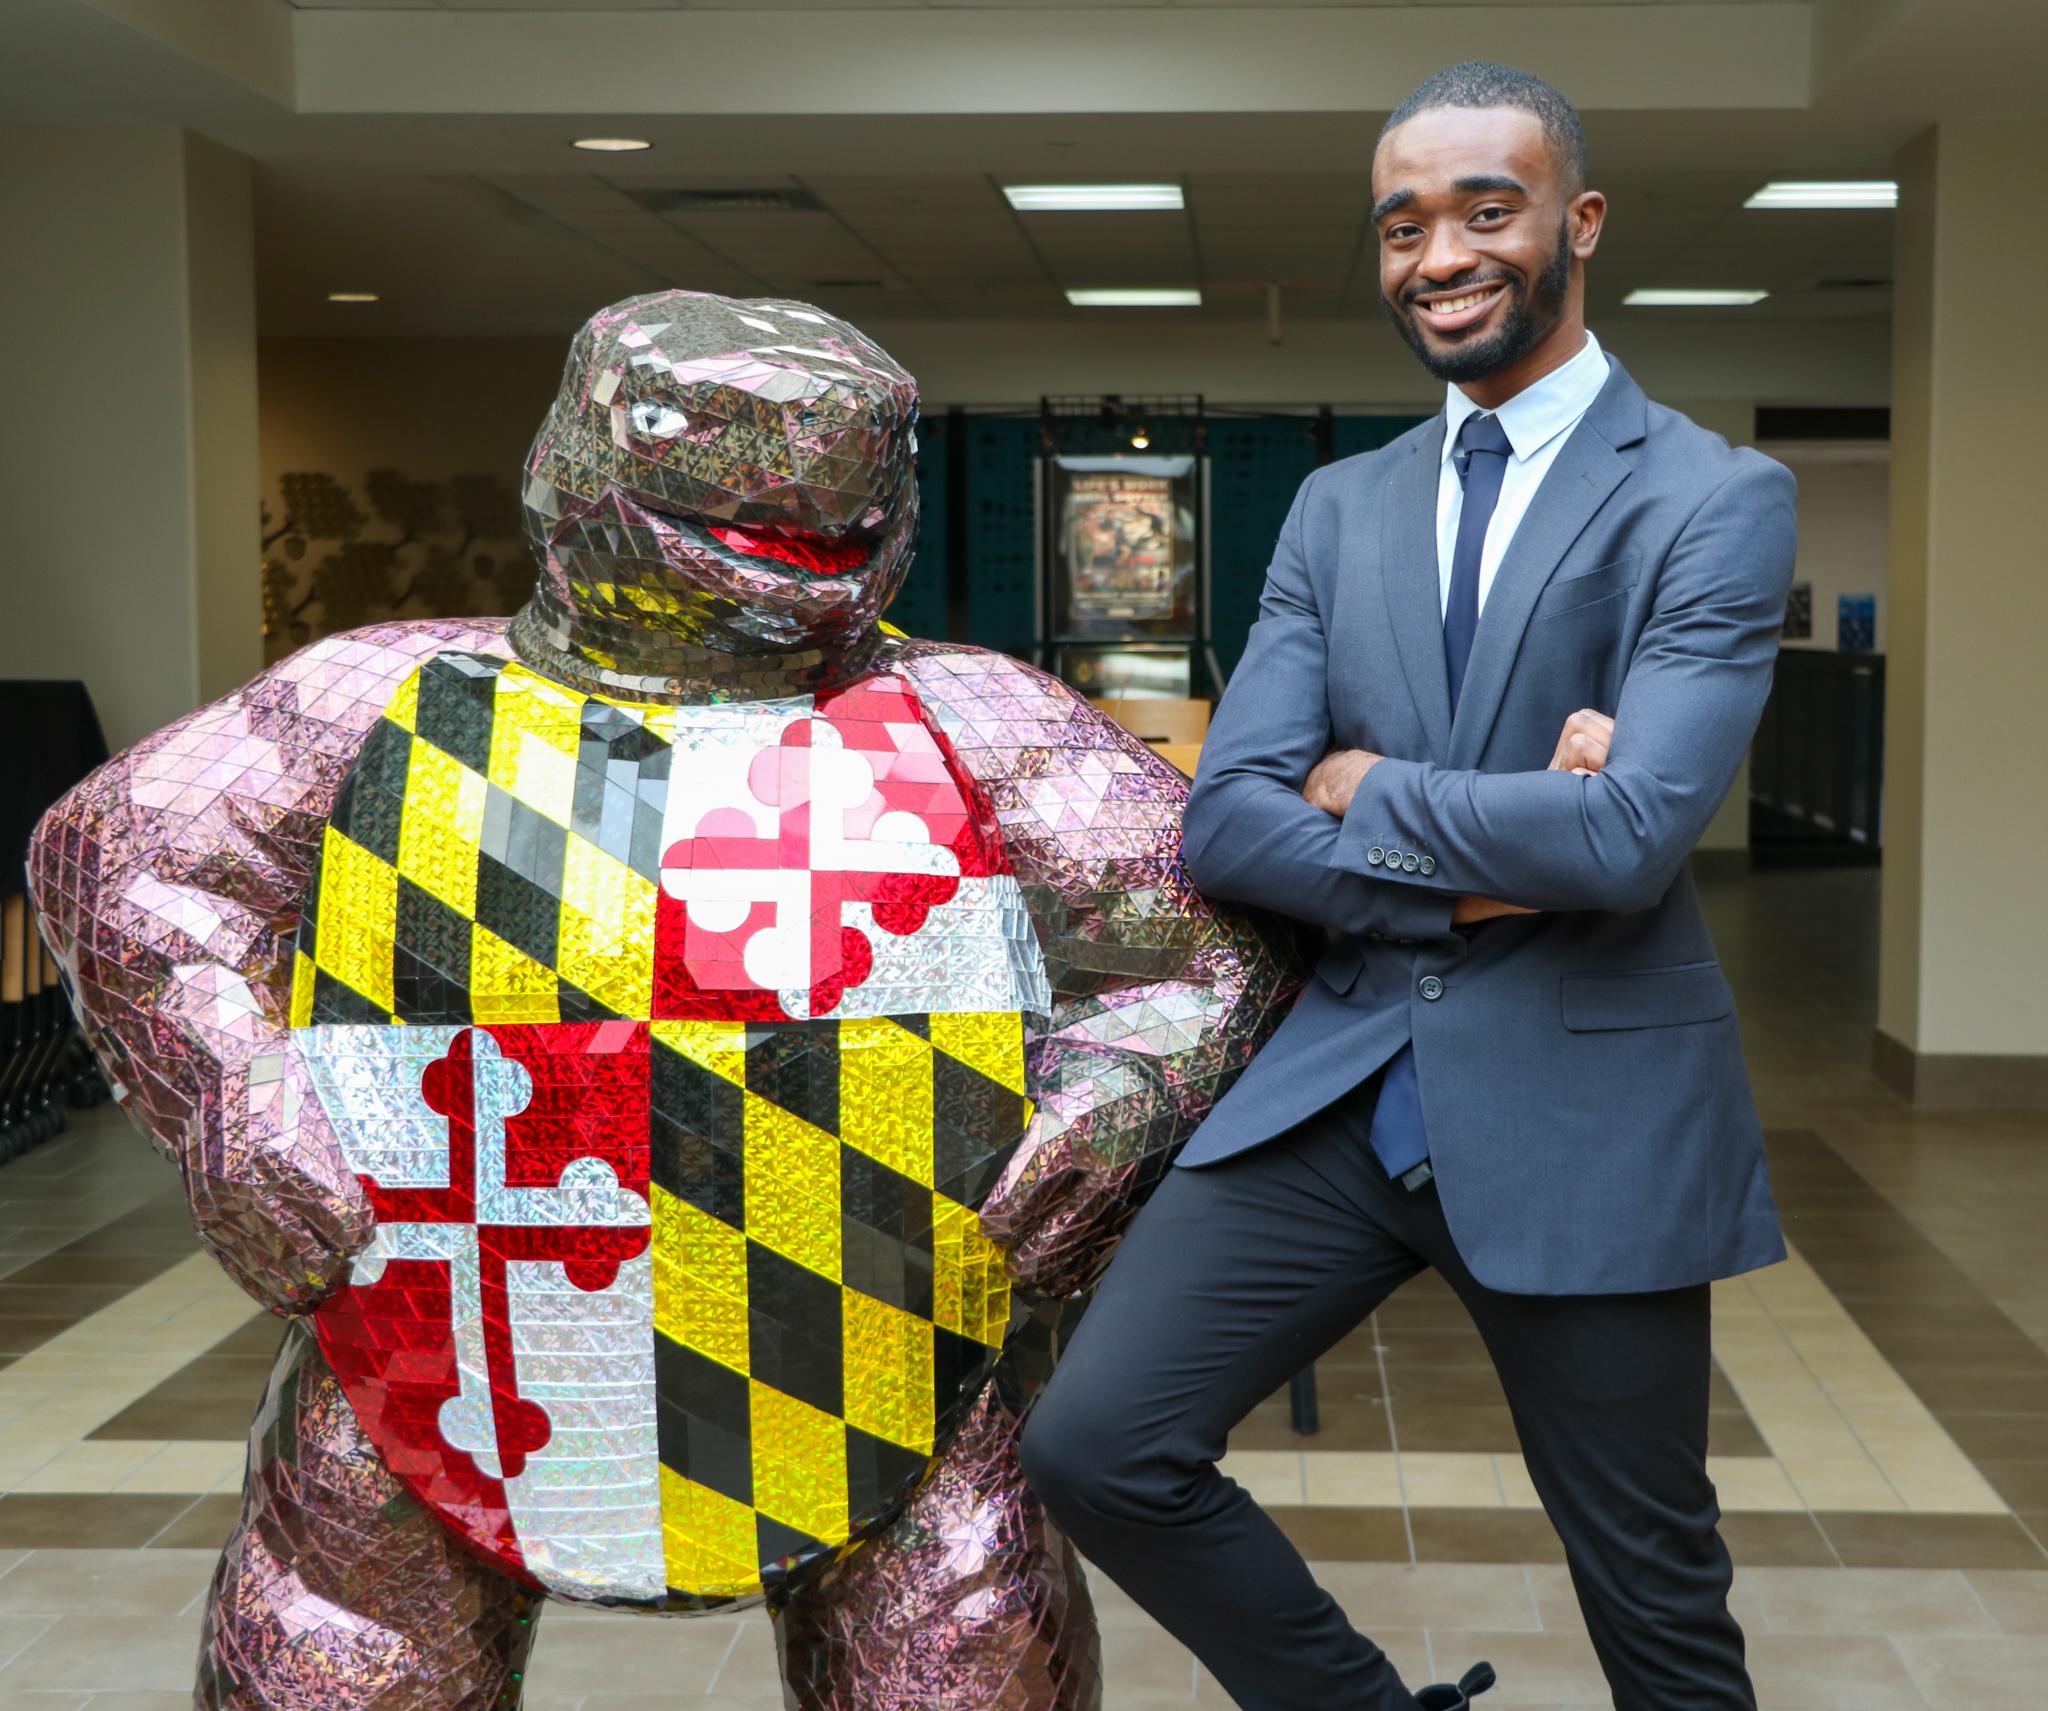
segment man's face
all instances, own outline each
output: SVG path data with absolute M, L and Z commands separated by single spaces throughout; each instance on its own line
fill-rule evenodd
M 1383 308 L 1434 377 L 1457 384 L 1481 380 L 1513 365 L 1550 335 L 1573 309 L 1573 259 L 1591 254 L 1604 205 L 1597 196 L 1569 195 L 1538 117 L 1513 108 L 1437 108 L 1416 115 L 1385 136 L 1375 157 L 1372 179 L 1380 253 L 1380 289 Z

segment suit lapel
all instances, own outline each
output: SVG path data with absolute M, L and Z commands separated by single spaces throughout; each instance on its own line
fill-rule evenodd
M 1431 758 L 1441 761 L 1450 746 L 1452 718 L 1445 658 L 1436 525 L 1444 423 L 1441 413 L 1390 477 L 1383 510 L 1381 584 L 1410 695 L 1421 720 Z
M 1606 384 L 1553 463 L 1509 544 L 1482 608 L 1450 738 L 1448 765 L 1458 770 L 1476 767 L 1493 728 L 1533 605 L 1568 551 L 1633 466 L 1616 448 L 1639 442 L 1646 426 L 1644 396 L 1616 362 Z

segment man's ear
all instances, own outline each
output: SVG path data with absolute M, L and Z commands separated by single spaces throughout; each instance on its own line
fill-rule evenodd
M 1602 192 L 1589 190 L 1580 193 L 1568 206 L 1568 224 L 1572 254 L 1581 262 L 1588 260 L 1594 253 L 1603 230 L 1608 201 Z

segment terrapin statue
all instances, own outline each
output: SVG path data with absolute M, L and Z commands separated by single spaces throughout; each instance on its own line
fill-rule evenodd
M 32 852 L 34 896 L 91 1038 L 130 1113 L 182 1170 L 199 1235 L 252 1295 L 292 1322 L 253 1429 L 245 1500 L 208 1601 L 197 1701 L 204 1707 L 512 1706 L 546 1599 L 670 1613 L 769 1605 L 792 1703 L 807 1708 L 1087 1708 L 1099 1702 L 1099 1655 L 1083 1578 L 1018 1476 L 1017 1425 L 1055 1350 L 1061 1302 L 1086 1288 L 1178 1146 L 1277 1019 L 1295 968 L 1285 930 L 1199 899 L 1177 859 L 1183 779 L 1059 682 L 995 653 L 898 636 L 880 618 L 910 565 L 917 519 L 914 382 L 854 327 L 801 303 L 667 291 L 616 304 L 582 327 L 526 466 L 523 506 L 540 582 L 514 619 L 391 622 L 322 640 L 116 758 L 51 811 Z

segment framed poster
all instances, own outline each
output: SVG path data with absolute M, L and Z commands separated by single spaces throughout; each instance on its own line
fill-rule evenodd
M 1782 639 L 1809 640 L 1812 636 L 1813 591 L 1811 581 L 1796 581 L 1790 584 L 1782 629 Z
M 1192 640 L 1196 634 L 1197 539 L 1194 457 L 1111 457 L 1058 457 L 1051 460 L 1052 595 L 1051 628 L 1057 639 L 1102 641 L 1179 638 Z

